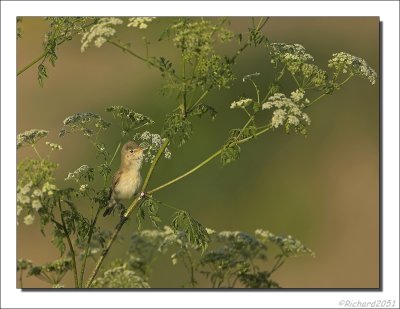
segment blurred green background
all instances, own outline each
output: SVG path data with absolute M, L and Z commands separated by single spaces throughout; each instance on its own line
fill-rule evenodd
M 273 277 L 281 286 L 289 288 L 379 288 L 379 85 L 371 86 L 367 80 L 354 78 L 338 92 L 321 100 L 307 112 L 313 121 L 307 137 L 274 131 L 242 146 L 241 159 L 223 168 L 218 159 L 183 180 L 157 193 L 156 198 L 188 211 L 205 226 L 218 230 L 237 230 L 251 232 L 258 228 L 266 229 L 278 234 L 291 234 L 316 252 L 316 258 L 302 257 L 291 259 Z M 51 157 L 60 164 L 56 176 L 61 187 L 67 174 L 83 164 L 94 165 L 94 153 L 84 137 L 73 135 L 60 139 L 58 133 L 64 119 L 75 112 L 91 111 L 109 117 L 103 110 L 110 105 L 125 105 L 153 118 L 157 123 L 153 130 L 159 130 L 165 115 L 175 104 L 173 97 L 164 97 L 158 92 L 163 82 L 158 71 L 106 44 L 100 49 L 92 47 L 84 53 L 80 53 L 80 37 L 59 46 L 56 68 L 49 68 L 49 76 L 42 89 L 37 82 L 37 65 L 17 77 L 17 133 L 34 128 L 50 130 L 49 140 L 61 144 L 64 150 Z M 263 31 L 272 42 L 301 43 L 324 69 L 332 53 L 343 51 L 363 58 L 379 73 L 379 19 L 375 17 L 302 17 L 296 18 L 271 17 Z M 263 48 L 249 48 L 239 58 L 235 71 L 238 77 L 231 89 L 212 92 L 205 103 L 214 106 L 219 113 L 215 121 L 204 119 L 194 123 L 195 133 L 189 143 L 180 149 L 172 148 L 174 158 L 162 161 L 150 184 L 150 189 L 186 171 L 216 151 L 226 140 L 229 129 L 242 126 L 244 118 L 239 111 L 229 109 L 229 104 L 243 94 L 254 95 L 252 87 L 241 82 L 241 76 L 260 71 L 261 79 L 271 80 L 271 68 Z M 20 223 L 17 229 L 17 257 L 30 259 L 36 264 L 46 263 L 58 257 L 58 252 L 40 232 L 36 223 L 30 227 Z M 23 37 L 17 41 L 17 69 L 20 69 L 42 53 L 42 42 L 48 24 L 41 18 L 23 18 Z M 150 283 L 151 287 L 178 287 L 188 280 L 182 268 L 172 265 L 167 254 L 156 263 Z M 132 50 L 144 55 L 143 34 L 151 40 L 158 37 L 170 19 L 161 17 L 158 23 L 151 24 L 147 30 L 121 29 L 120 36 L 123 40 L 132 42 Z M 137 228 L 133 220 L 122 230 L 126 242 L 116 243 L 106 262 L 125 253 L 129 236 Z M 151 56 L 168 56 L 174 63 L 177 52 L 170 44 L 156 42 L 149 46 Z M 251 18 L 232 17 L 230 30 L 244 33 L 251 24 Z M 113 147 L 118 144 L 119 132 L 115 129 L 108 134 L 106 142 Z M 24 279 L 24 287 L 49 287 L 35 278 Z M 100 219 L 99 224 L 111 228 L 117 223 L 117 216 Z M 35 155 L 29 147 L 18 150 L 18 159 Z M 231 55 L 234 43 L 226 47 L 220 46 L 221 53 Z M 72 285 L 72 276 L 66 276 L 67 287 Z M 295 88 L 291 83 L 286 89 L 287 94 Z M 169 222 L 169 213 L 162 216 Z M 199 277 L 200 286 L 204 286 L 204 281 Z

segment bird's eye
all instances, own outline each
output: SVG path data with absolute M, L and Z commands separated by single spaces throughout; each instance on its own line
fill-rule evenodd
M 132 149 L 131 148 L 130 153 L 133 153 L 135 151 Z

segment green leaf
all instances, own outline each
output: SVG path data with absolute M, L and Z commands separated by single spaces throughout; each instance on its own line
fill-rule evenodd
M 208 105 L 204 104 L 198 104 L 194 109 L 190 111 L 190 116 L 196 116 L 201 117 L 206 114 L 208 113 L 213 120 L 215 119 L 217 114 L 216 110 L 212 107 Z
M 193 131 L 191 121 L 187 117 L 183 117 L 180 113 L 173 113 L 168 115 L 167 114 L 167 118 L 165 122 L 163 131 L 163 135 L 171 140 L 180 147 L 188 141 L 192 135 Z
M 60 252 L 60 256 L 62 256 L 64 254 L 66 247 L 66 246 L 64 242 L 64 236 L 65 238 L 64 232 L 61 228 L 56 225 L 55 226 L 54 228 L 52 242 L 55 246 Z
M 184 232 L 186 236 L 189 243 L 195 247 L 199 247 L 204 252 L 207 247 L 209 241 L 209 237 L 207 232 L 205 228 L 186 211 L 182 210 L 178 210 L 173 216 L 172 221 L 172 226 L 175 231 L 180 231 Z
M 221 161 L 223 166 L 224 166 L 233 162 L 238 159 L 239 159 L 241 149 L 239 145 L 235 143 L 231 143 L 224 145 L 221 154 Z

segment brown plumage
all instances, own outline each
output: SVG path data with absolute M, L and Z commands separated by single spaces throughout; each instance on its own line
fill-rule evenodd
M 109 215 L 121 201 L 132 198 L 139 190 L 141 183 L 140 169 L 142 164 L 143 156 L 143 149 L 134 142 L 132 141 L 125 143 L 121 150 L 121 166 L 113 176 L 112 185 L 110 189 L 109 202 L 103 214 L 103 216 Z

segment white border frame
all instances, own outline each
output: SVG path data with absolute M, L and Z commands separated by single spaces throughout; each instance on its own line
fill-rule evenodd
M 199 1 L 195 2 L 179 1 L 136 2 L 106 1 L 59 2 L 55 1 L 27 1 L 7 2 L 1 1 L 1 193 L 1 283 L 1 307 L 14 308 L 53 308 L 59 307 L 77 308 L 86 306 L 102 308 L 162 307 L 166 308 L 199 307 L 228 307 L 233 308 L 258 307 L 276 307 L 317 308 L 340 307 L 340 300 L 348 300 L 365 302 L 379 300 L 396 300 L 396 308 L 399 304 L 399 137 L 399 3 L 395 1 L 236 1 Z M 383 216 L 382 221 L 383 243 L 383 292 L 334 292 L 330 291 L 282 292 L 185 292 L 97 292 L 23 292 L 15 287 L 15 264 L 16 240 L 14 219 L 15 215 L 15 196 L 6 192 L 15 192 L 15 141 L 16 115 L 16 79 L 12 78 L 16 73 L 16 59 L 15 26 L 16 16 L 52 16 L 57 15 L 70 16 L 111 16 L 126 15 L 127 11 L 137 16 L 209 16 L 211 12 L 215 16 L 379 16 L 384 25 L 382 54 L 383 60 L 383 142 Z

